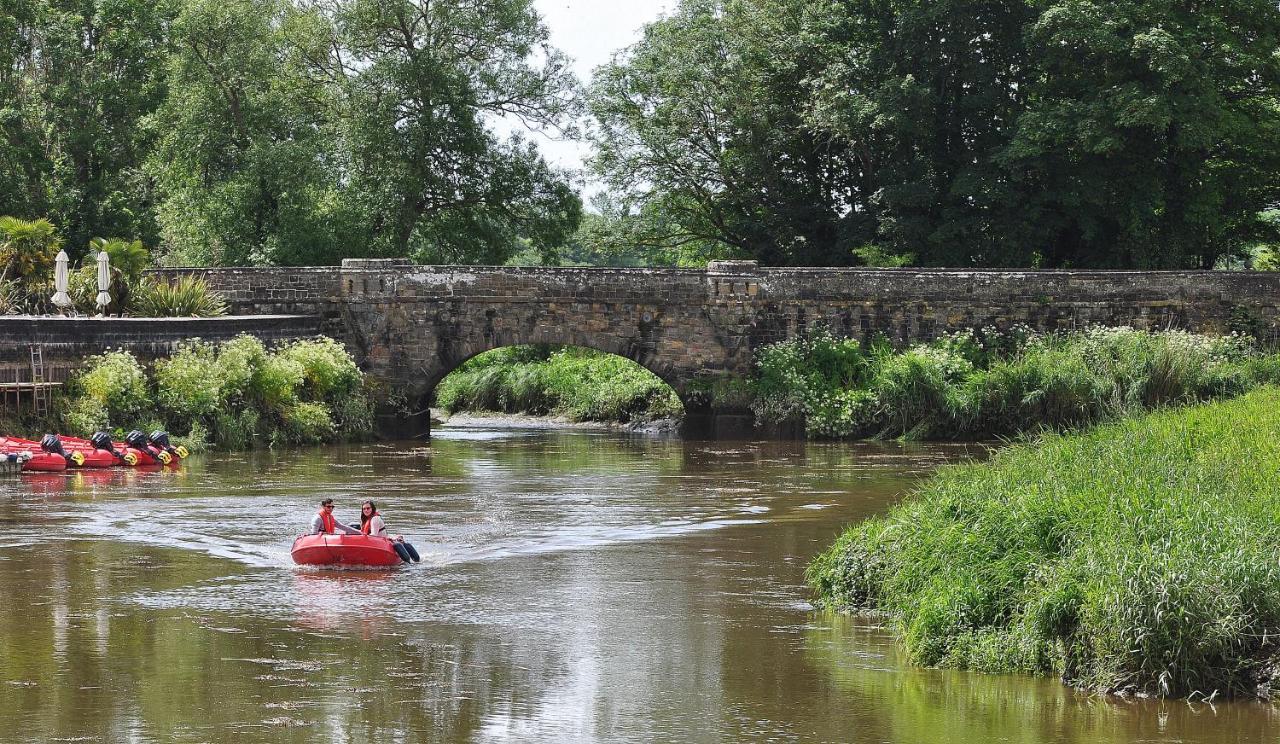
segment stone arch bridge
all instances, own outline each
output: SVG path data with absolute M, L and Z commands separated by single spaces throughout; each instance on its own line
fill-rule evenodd
M 718 378 L 749 375 L 755 350 L 821 324 L 840 336 L 866 339 L 878 333 L 905 344 L 959 328 L 1024 324 L 1044 331 L 1098 324 L 1220 332 L 1247 327 L 1269 331 L 1277 326 L 1280 274 L 1249 272 L 1019 271 L 763 268 L 752 262 L 714 262 L 705 270 L 618 268 L 419 267 L 402 260 L 346 260 L 341 267 L 245 269 L 169 270 L 160 273 L 200 273 L 230 300 L 233 313 L 248 315 L 299 315 L 314 318 L 320 330 L 345 340 L 368 374 L 390 385 L 420 407 L 446 373 L 477 353 L 509 345 L 540 343 L 580 345 L 627 357 L 648 368 L 675 388 L 693 420 L 709 412 L 708 386 Z

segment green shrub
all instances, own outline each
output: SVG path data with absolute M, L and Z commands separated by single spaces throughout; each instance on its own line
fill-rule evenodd
M 255 337 L 243 333 L 232 340 L 223 343 L 218 350 L 218 372 L 226 400 L 241 400 L 255 391 L 255 380 L 266 363 L 268 354 L 263 343 Z
M 802 416 L 810 436 L 830 438 L 869 436 L 917 438 L 977 438 L 1012 435 L 1041 429 L 1066 430 L 1149 409 L 1241 394 L 1264 381 L 1280 379 L 1280 364 L 1259 353 L 1243 336 L 1210 337 L 1180 331 L 1148 332 L 1125 328 L 1095 328 L 1079 332 L 1039 335 L 1018 327 L 1006 332 L 986 329 L 948 334 L 932 342 L 894 351 L 881 339 L 864 348 L 855 341 L 834 338 L 824 330 L 815 330 L 801 338 L 769 346 L 758 351 L 753 410 L 762 421 Z
M 587 349 L 536 347 L 503 348 L 478 355 L 462 365 L 438 384 L 435 393 L 435 404 L 451 412 L 467 410 L 566 416 L 574 420 L 615 421 L 622 422 L 675 415 L 683 409 L 674 391 L 651 372 L 624 358 Z
M 51 276 L 56 256 L 62 242 L 55 226 L 46 219 L 30 221 L 8 216 L 0 216 L 0 283 L 15 280 L 25 285 L 41 283 Z
M 361 386 L 362 374 L 351 356 L 337 340 L 326 338 L 297 341 L 283 348 L 277 354 L 300 365 L 303 372 L 303 388 L 310 400 L 318 401 L 336 401 L 349 395 Z
M 374 430 L 373 407 L 358 368 L 340 345 L 331 341 L 305 341 L 270 354 L 258 339 L 245 335 L 215 346 L 196 340 L 182 344 L 169 358 L 155 362 L 150 383 L 155 401 L 148 394 L 148 381 L 143 369 L 132 356 L 122 351 L 93 358 L 83 372 L 73 379 L 59 408 L 67 430 L 85 434 L 105 427 L 118 430 L 163 428 L 198 445 L 209 439 L 222 447 L 240 449 L 254 446 L 259 441 L 312 444 L 339 438 L 362 438 Z M 327 396 L 334 401 L 300 400 L 300 394 Z
M 290 358 L 276 354 L 267 357 L 252 379 L 250 390 L 252 396 L 270 410 L 282 410 L 293 405 L 297 400 L 297 391 L 305 379 L 305 369 L 300 363 Z
M 212 346 L 197 341 L 182 344 L 172 356 L 154 363 L 154 375 L 157 392 L 157 402 L 173 428 L 179 433 L 186 433 L 199 421 L 210 420 L 226 403 L 223 372 L 218 353 Z
M 70 381 L 69 392 L 73 399 L 72 408 L 79 411 L 81 415 L 78 426 L 98 415 L 98 407 L 104 412 L 109 426 L 122 426 L 151 414 L 153 404 L 143 368 L 131 354 L 121 351 L 115 351 L 92 357 L 86 361 L 82 371 Z M 91 403 L 78 403 L 74 399 L 88 399 Z
M 296 444 L 316 444 L 331 440 L 335 433 L 334 423 L 327 407 L 323 403 L 301 402 L 284 409 L 282 413 L 283 428 L 288 442 Z

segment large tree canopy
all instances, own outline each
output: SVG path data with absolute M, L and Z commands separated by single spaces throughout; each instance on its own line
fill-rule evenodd
M 518 119 L 531 128 L 570 130 L 577 112 L 576 82 L 528 0 L 0 0 L 0 103 L 0 214 L 50 216 L 81 251 L 91 235 L 127 235 L 162 244 L 171 262 L 238 264 L 329 263 L 346 256 L 409 256 L 430 261 L 499 262 L 528 247 L 548 255 L 571 236 L 581 217 L 581 204 L 566 175 L 548 165 L 526 138 L 496 134 L 496 118 Z
M 659 208 L 676 218 L 652 223 L 651 243 L 710 238 L 769 263 L 853 263 L 894 254 L 924 265 L 994 266 L 1205 267 L 1238 252 L 1265 227 L 1257 215 L 1280 198 L 1280 67 L 1280 11 L 1271 1 L 1247 0 L 1192 6 L 1169 0 L 937 0 L 684 0 L 676 13 L 649 26 L 642 40 L 599 71 L 589 99 L 597 122 L 595 172 L 642 209 Z

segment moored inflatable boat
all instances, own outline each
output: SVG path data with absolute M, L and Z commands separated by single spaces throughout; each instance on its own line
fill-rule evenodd
M 65 470 L 67 466 L 67 459 L 61 454 L 54 452 L 46 451 L 39 442 L 12 437 L 0 437 L 0 456 L 13 463 L 18 464 L 23 472 L 60 472 Z
M 388 538 L 364 535 L 330 534 L 300 535 L 294 542 L 291 551 L 292 560 L 297 564 L 304 565 L 353 567 L 357 566 L 374 567 L 392 567 L 402 562 Z

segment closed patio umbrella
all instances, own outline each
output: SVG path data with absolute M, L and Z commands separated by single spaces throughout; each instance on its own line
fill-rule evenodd
M 110 285 L 110 276 L 109 257 L 106 251 L 101 251 L 97 258 L 97 281 L 99 291 L 96 298 L 96 305 L 101 312 L 105 313 L 105 308 L 111 303 L 111 298 L 108 292 Z
M 55 268 L 55 293 L 52 298 L 53 304 L 58 308 L 60 312 L 64 312 L 73 305 L 68 292 L 69 284 L 68 266 L 69 258 L 65 251 L 60 251 L 56 257 Z

